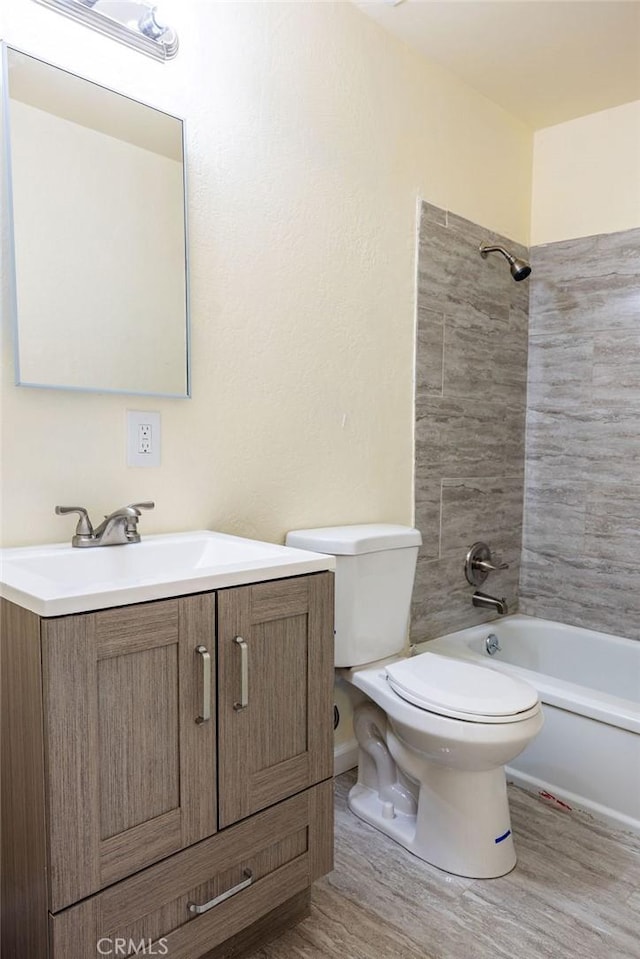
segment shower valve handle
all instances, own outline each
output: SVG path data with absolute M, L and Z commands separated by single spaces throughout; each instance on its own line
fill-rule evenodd
M 469 583 L 477 588 L 483 585 L 489 574 L 492 572 L 509 568 L 509 564 L 502 562 L 494 562 L 490 548 L 485 542 L 476 542 L 470 548 L 467 553 L 465 560 L 464 569 L 466 578 Z
M 474 569 L 475 568 L 487 573 L 500 570 L 504 570 L 509 568 L 509 564 L 504 562 L 495 565 L 491 562 L 487 560 L 475 560 L 472 564 Z

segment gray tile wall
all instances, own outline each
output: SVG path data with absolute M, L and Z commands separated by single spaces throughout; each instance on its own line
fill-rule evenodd
M 416 521 L 425 542 L 419 556 L 412 613 L 412 641 L 418 641 L 495 618 L 495 614 L 471 606 L 472 589 L 464 579 L 463 564 L 467 548 L 476 540 L 487 540 L 498 557 L 510 563 L 509 571 L 490 575 L 484 591 L 505 599 L 516 609 L 521 548 L 527 360 L 528 281 L 514 283 L 505 260 L 497 253 L 483 260 L 477 251 L 481 240 L 501 244 L 527 258 L 526 248 L 442 209 L 423 203 L 420 224 L 418 270 L 418 311 L 416 377 Z
M 628 231 L 549 244 L 532 249 L 527 436 L 527 465 L 524 543 L 520 609 L 530 614 L 640 639 L 640 228 Z

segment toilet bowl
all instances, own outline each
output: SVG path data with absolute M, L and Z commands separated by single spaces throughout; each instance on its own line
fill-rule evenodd
M 287 544 L 336 556 L 335 593 L 335 660 L 339 675 L 368 697 L 354 711 L 354 727 L 359 749 L 358 780 L 349 793 L 349 807 L 356 815 L 426 861 L 450 873 L 473 878 L 501 877 L 516 865 L 504 769 L 540 731 L 543 720 L 537 691 L 527 684 L 486 667 L 429 652 L 403 658 L 420 532 L 411 528 L 383 523 L 293 531 L 286 536 Z
M 516 863 L 503 765 L 512 761 L 541 730 L 543 719 L 535 689 L 487 668 L 428 652 L 409 659 L 353 670 L 340 670 L 344 678 L 367 695 L 369 699 L 355 708 L 354 725 L 359 748 L 358 781 L 349 794 L 349 807 L 356 815 L 385 833 L 424 860 L 448 872 L 472 878 L 493 878 L 509 872 Z M 465 709 L 460 709 L 461 690 L 470 684 L 476 688 L 466 696 Z M 394 685 L 394 668 L 403 681 Z

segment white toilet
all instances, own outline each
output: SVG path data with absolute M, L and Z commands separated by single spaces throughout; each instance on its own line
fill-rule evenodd
M 358 780 L 348 795 L 351 811 L 426 861 L 450 873 L 473 878 L 501 877 L 516 864 L 504 769 L 541 730 L 543 719 L 537 692 L 531 686 L 489 668 L 430 652 L 403 659 L 420 534 L 418 530 L 396 525 L 374 524 L 290 531 L 286 545 L 335 555 L 335 664 L 342 676 L 369 697 L 354 710 L 354 727 L 359 746 Z

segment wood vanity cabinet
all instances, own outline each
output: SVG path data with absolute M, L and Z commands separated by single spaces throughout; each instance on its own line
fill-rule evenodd
M 93 612 L 45 619 L 2 600 L 3 764 L 2 956 L 6 959 L 94 959 L 101 955 L 151 954 L 190 959 L 243 944 L 299 918 L 307 910 L 310 883 L 332 867 L 332 789 L 333 575 L 326 572 Z

